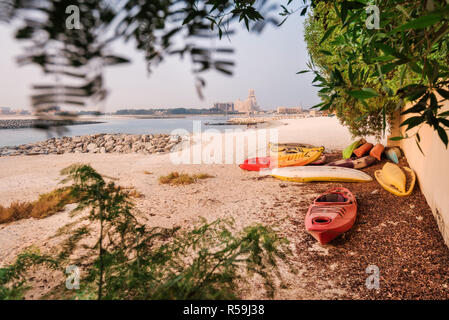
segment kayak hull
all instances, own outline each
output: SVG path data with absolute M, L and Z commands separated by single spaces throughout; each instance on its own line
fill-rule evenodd
M 391 164 L 387 163 L 382 170 L 375 171 L 375 177 L 378 182 L 384 189 L 393 194 L 400 197 L 407 196 L 411 194 L 414 188 L 416 181 L 416 175 L 413 170 L 407 167 L 402 168 L 411 175 L 411 180 L 410 184 L 409 189 L 406 190 L 406 179 L 405 175 L 400 168 L 396 165 Z M 399 169 L 400 173 L 396 170 Z
M 343 233 L 351 229 L 356 220 L 357 210 L 357 202 L 355 196 L 346 188 L 338 187 L 327 191 L 315 199 L 309 208 L 305 218 L 305 225 L 307 232 L 315 238 L 319 243 L 323 245 L 328 243 Z
M 281 180 L 293 182 L 307 182 L 320 181 L 343 182 L 367 182 L 372 181 L 372 178 L 364 172 L 358 170 L 342 167 L 326 166 L 312 167 L 308 166 L 306 167 L 299 167 L 277 168 L 272 170 L 270 174 L 276 178 Z
M 321 165 L 325 163 L 326 157 L 322 154 L 316 161 L 311 161 L 317 156 L 315 155 L 308 158 L 298 158 L 292 157 L 291 159 L 282 161 L 281 162 L 277 161 L 271 157 L 264 157 L 250 158 L 245 160 L 244 163 L 239 165 L 241 169 L 249 171 L 260 171 L 266 169 L 272 168 L 278 166 L 284 167 L 291 166 L 298 166 L 306 164 L 315 165 Z
M 377 160 L 377 159 L 371 156 L 367 156 L 357 159 L 344 159 L 333 162 L 327 164 L 327 166 L 334 166 L 350 168 L 355 169 L 361 169 L 370 166 L 378 161 Z
M 370 152 L 369 155 L 375 158 L 379 161 L 381 161 L 382 155 L 384 151 L 385 147 L 380 143 L 377 143 Z
M 402 153 L 400 149 L 396 147 L 390 147 L 392 148 L 387 148 L 385 151 L 386 158 L 397 164 L 399 163 L 399 159 L 402 157 Z
M 360 146 L 366 143 L 366 140 L 362 139 L 361 139 L 354 142 L 350 145 L 344 149 L 342 153 L 343 159 L 349 159 L 352 155 L 355 149 L 356 149 Z

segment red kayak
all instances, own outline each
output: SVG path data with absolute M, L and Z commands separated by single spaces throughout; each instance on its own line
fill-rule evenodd
M 323 245 L 331 241 L 341 234 L 349 230 L 355 223 L 357 212 L 357 202 L 355 197 L 347 188 L 339 187 L 330 190 L 317 197 L 309 208 L 305 218 L 305 226 L 307 231 L 317 240 Z
M 241 169 L 247 170 L 250 171 L 260 171 L 261 169 L 265 169 L 270 167 L 270 157 L 259 157 L 257 158 L 245 159 L 244 163 L 239 165 Z
M 260 171 L 261 169 L 265 169 L 270 168 L 271 161 L 271 157 L 267 156 L 268 157 L 262 157 L 246 159 L 243 164 L 238 165 L 240 168 L 249 171 Z M 310 165 L 320 165 L 325 164 L 326 160 L 326 156 L 322 155 L 319 159 L 314 162 L 310 163 Z

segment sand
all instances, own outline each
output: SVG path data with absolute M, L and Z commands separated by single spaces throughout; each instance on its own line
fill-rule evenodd
M 391 203 L 395 203 L 395 198 L 379 187 L 375 181 L 357 188 L 362 205 L 369 203 L 369 207 L 361 207 L 360 217 L 353 230 L 336 242 L 326 246 L 321 246 L 303 230 L 303 220 L 309 204 L 318 194 L 335 185 L 330 183 L 305 184 L 285 183 L 270 177 L 261 177 L 258 173 L 242 171 L 237 164 L 174 164 L 173 159 L 180 156 L 182 151 L 171 154 L 153 155 L 149 156 L 136 154 L 75 154 L 8 157 L 0 158 L 0 205 L 8 205 L 14 201 L 34 201 L 40 194 L 57 188 L 61 179 L 59 171 L 73 163 L 88 163 L 100 173 L 118 179 L 117 184 L 128 187 L 133 186 L 145 196 L 136 200 L 137 216 L 149 226 L 172 227 L 176 226 L 189 227 L 199 222 L 200 216 L 210 221 L 219 218 L 234 218 L 237 230 L 253 223 L 263 223 L 273 226 L 288 240 L 293 251 L 290 261 L 299 272 L 295 275 L 283 270 L 282 274 L 288 286 L 276 292 L 276 299 L 319 299 L 402 298 L 413 292 L 412 298 L 449 298 L 449 291 L 444 286 L 449 279 L 446 267 L 449 260 L 449 252 L 443 244 L 430 210 L 418 188 L 410 198 L 420 211 L 411 210 L 407 201 L 401 201 L 395 209 L 405 215 L 410 214 L 406 210 L 413 211 L 413 215 L 398 222 L 397 232 L 407 235 L 413 232 L 419 235 L 421 241 L 415 242 L 416 254 L 409 248 L 400 265 L 388 263 L 391 259 L 397 259 L 396 241 L 405 241 L 399 236 L 389 237 L 388 233 L 379 232 L 395 222 L 395 215 L 391 213 Z M 50 238 L 63 226 L 73 221 L 67 210 L 39 221 L 33 218 L 0 225 L 0 265 L 10 263 L 19 252 L 30 246 L 45 248 L 56 243 Z M 282 121 L 282 126 L 252 131 L 248 134 L 259 135 L 261 130 L 277 130 L 279 142 L 301 142 L 325 146 L 329 150 L 340 150 L 352 141 L 350 134 L 335 118 L 308 118 Z M 388 278 L 388 274 L 394 274 L 401 266 L 412 264 L 415 272 L 419 272 L 421 287 L 408 290 L 370 291 L 365 288 L 366 266 L 375 262 L 380 265 L 384 282 L 395 288 L 403 288 L 403 283 Z M 187 186 L 171 186 L 159 184 L 158 177 L 173 171 L 193 173 L 207 173 L 215 177 Z M 244 299 L 255 299 L 266 298 L 258 283 L 252 283 L 243 294 Z M 421 269 L 416 262 L 423 250 L 432 250 L 432 262 L 423 262 Z M 384 258 L 373 259 L 372 250 L 369 245 L 374 238 L 385 247 L 376 247 L 374 252 L 382 252 Z M 390 203 L 382 200 L 371 217 L 369 209 L 376 206 L 376 198 L 372 192 L 382 194 Z M 201 141 L 202 150 L 212 150 L 220 141 Z M 34 289 L 29 298 L 38 298 L 52 287 L 47 282 L 46 290 Z M 223 141 L 232 133 L 219 134 Z M 434 276 L 435 271 L 442 275 L 437 281 Z M 189 142 L 184 142 L 184 153 L 189 147 Z M 258 153 L 265 150 L 262 146 L 257 146 Z M 371 232 L 368 238 L 363 235 L 367 232 Z M 334 152 L 333 157 L 340 156 Z

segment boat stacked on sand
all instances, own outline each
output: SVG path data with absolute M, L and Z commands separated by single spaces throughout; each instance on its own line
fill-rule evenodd
M 248 159 L 239 166 L 243 169 L 253 171 L 263 171 L 263 173 L 285 181 L 296 182 L 317 182 L 321 181 L 340 182 L 369 182 L 373 180 L 371 176 L 360 170 L 381 161 L 383 155 L 393 163 L 387 162 L 381 170 L 375 171 L 375 178 L 384 189 L 397 196 L 409 196 L 413 190 L 416 179 L 415 173 L 409 168 L 405 167 L 401 169 L 397 164 L 402 154 L 399 148 L 385 148 L 380 142 L 375 145 L 361 139 L 356 141 L 343 150 L 342 159 L 326 164 L 326 158 L 323 154 L 325 147 L 316 147 L 304 144 L 268 144 L 269 157 L 265 157 Z M 350 190 L 342 187 L 338 187 L 329 190 L 317 197 L 308 209 L 305 219 L 306 231 L 322 244 L 326 244 L 351 228 L 355 224 L 357 213 L 357 200 Z M 407 176 L 411 177 L 407 184 Z

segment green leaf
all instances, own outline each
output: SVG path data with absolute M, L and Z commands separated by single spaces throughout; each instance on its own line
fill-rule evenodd
M 431 26 L 435 24 L 440 21 L 443 17 L 444 16 L 439 13 L 433 13 L 425 16 L 419 17 L 403 25 L 396 28 L 392 31 L 392 33 L 400 31 L 403 31 L 411 29 L 423 29 L 429 26 Z
M 363 3 L 359 1 L 345 1 L 346 4 L 345 4 L 347 8 L 352 10 L 355 9 L 361 9 L 366 7 L 366 4 Z
M 384 74 L 386 74 L 395 69 L 397 65 L 394 63 L 391 63 L 381 66 L 381 72 Z
M 438 127 L 437 130 L 440 138 L 445 145 L 447 150 L 448 142 L 449 144 L 448 137 L 448 136 L 444 128 L 440 127 Z
M 335 25 L 328 28 L 328 29 L 323 36 L 320 42 L 319 43 L 320 46 L 333 32 L 337 26 L 338 25 Z
M 368 88 L 364 88 L 361 90 L 352 91 L 348 92 L 348 94 L 357 99 L 362 100 L 371 98 L 375 97 L 380 96 L 374 89 Z
M 406 129 L 407 131 L 419 125 L 425 121 L 425 117 L 421 116 L 416 116 L 407 119 L 399 125 L 402 126 L 408 125 L 407 129 Z
M 371 60 L 374 62 L 386 62 L 391 61 L 397 59 L 395 56 L 389 55 L 386 55 L 382 56 L 375 57 Z
M 418 140 L 415 139 L 416 144 L 421 153 L 424 155 L 424 153 L 420 145 Z
M 401 115 L 403 115 L 411 113 L 419 113 L 425 110 L 426 108 L 426 103 L 430 96 L 429 94 L 426 94 L 412 107 L 401 113 Z
M 387 55 L 391 55 L 404 60 L 405 60 L 409 59 L 404 55 L 398 52 L 397 50 L 390 46 L 384 43 L 376 43 L 375 46 L 379 48 Z
M 449 120 L 444 118 L 438 118 L 438 121 L 444 125 L 449 128 Z
M 328 110 L 332 105 L 332 104 L 330 101 L 329 103 L 322 105 L 319 110 L 321 111 Z
M 389 138 L 389 140 L 394 141 L 400 141 L 406 138 L 402 136 L 395 136 L 397 137 L 393 137 Z
M 350 81 L 352 85 L 354 85 L 355 77 L 354 72 L 353 74 L 352 64 L 349 64 L 348 72 L 348 76 Z
M 296 73 L 297 74 L 302 74 L 310 72 L 310 70 L 303 70 Z
M 445 112 L 439 114 L 440 117 L 448 117 L 449 115 L 449 111 L 445 111 Z
M 191 11 L 188 15 L 184 20 L 182 24 L 184 25 L 189 23 L 190 22 L 194 19 L 195 19 L 198 14 L 198 12 L 196 11 Z
M 319 108 L 325 104 L 323 101 L 322 103 L 320 103 L 311 107 L 312 109 L 317 108 Z
M 449 99 L 449 91 L 448 91 L 444 89 L 440 88 L 438 89 L 437 90 L 437 91 L 443 98 L 448 99 Z
M 423 71 L 421 67 L 416 63 L 411 63 L 410 66 L 411 70 L 420 75 L 421 75 Z
M 320 50 L 319 52 L 323 53 L 323 54 L 328 56 L 332 56 L 332 53 L 326 50 Z
M 413 84 L 402 88 L 398 90 L 397 94 L 403 98 L 407 98 L 411 101 L 413 101 L 419 98 L 423 95 L 425 94 L 428 89 L 426 86 L 419 84 Z

